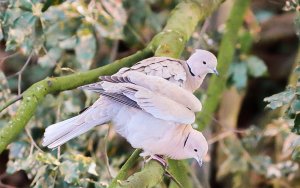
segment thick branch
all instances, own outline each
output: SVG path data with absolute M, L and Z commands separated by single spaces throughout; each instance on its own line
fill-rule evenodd
M 118 173 L 118 174 L 113 180 L 111 183 L 108 188 L 114 188 L 118 185 L 118 181 L 120 181 L 126 178 L 127 174 L 127 172 L 128 172 L 130 168 L 132 168 L 135 163 L 139 157 L 139 155 L 141 152 L 141 150 L 140 149 L 136 149 L 126 162 L 122 167 Z
M 221 98 L 222 94 L 226 87 L 226 83 L 227 81 L 230 64 L 232 63 L 234 55 L 237 39 L 237 34 L 239 30 L 242 25 L 245 13 L 249 3 L 249 0 L 236 0 L 234 4 L 229 17 L 226 23 L 226 27 L 225 32 L 222 38 L 221 44 L 219 49 L 218 60 L 218 70 L 220 74 L 220 77 L 212 76 L 209 82 L 209 87 L 207 91 L 207 98 L 204 103 L 202 110 L 197 116 L 196 121 L 199 125 L 198 129 L 203 130 L 206 126 L 210 124 L 212 115 L 216 110 Z
M 160 163 L 159 162 L 152 160 L 146 164 L 142 171 L 136 173 L 131 176 L 126 180 L 121 182 L 116 186 L 119 188 L 135 188 L 139 187 L 144 188 L 149 187 L 153 187 L 157 184 L 162 181 L 164 170 Z

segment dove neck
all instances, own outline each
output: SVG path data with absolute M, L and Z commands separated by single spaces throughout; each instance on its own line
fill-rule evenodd
M 204 78 L 205 78 L 206 75 L 198 76 L 197 76 L 191 72 L 191 69 L 187 62 L 184 64 L 183 65 L 187 73 L 187 79 L 185 84 L 186 84 L 185 88 L 193 92 L 199 88 L 202 83 Z
M 176 139 L 176 142 L 173 142 L 174 145 L 168 149 L 166 149 L 166 155 L 173 159 L 181 160 L 182 159 L 190 158 L 188 153 L 186 151 L 185 146 L 185 142 L 188 138 L 189 140 L 189 136 L 192 130 L 193 129 L 191 125 L 185 125 L 187 126 L 182 125 L 178 125 L 181 126 L 181 129 L 178 129 L 178 131 L 176 135 L 177 138 L 172 137 L 174 138 L 171 140 L 175 141 Z M 179 137 L 181 138 L 178 138 Z

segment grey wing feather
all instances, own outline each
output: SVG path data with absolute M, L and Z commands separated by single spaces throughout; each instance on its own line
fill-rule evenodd
M 122 69 L 117 73 L 114 75 L 118 76 L 122 76 L 125 73 L 131 71 L 136 71 L 141 72 L 147 75 L 156 76 L 163 78 L 167 80 L 171 81 L 177 85 L 182 87 L 185 81 L 187 80 L 186 76 L 186 71 L 183 66 L 184 61 L 176 59 L 164 57 L 153 57 L 146 59 L 139 62 L 130 68 Z M 110 80 L 105 80 L 108 81 Z
M 122 94 L 105 92 L 101 85 L 101 82 L 97 82 L 97 83 L 81 86 L 80 89 L 82 89 L 92 91 L 100 94 L 112 100 L 128 106 L 133 107 L 139 109 L 141 109 L 137 103 L 137 102 L 133 100 Z M 115 75 L 113 79 L 111 76 L 102 76 L 101 79 L 107 81 L 114 83 L 118 83 L 122 82 L 126 83 L 128 81 L 125 79 L 119 79 L 122 77 L 116 77 Z

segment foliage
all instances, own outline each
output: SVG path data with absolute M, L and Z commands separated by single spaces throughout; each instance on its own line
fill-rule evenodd
M 88 70 L 96 54 L 97 34 L 99 34 L 103 37 L 113 39 L 117 39 L 122 37 L 122 30 L 126 22 L 127 17 L 124 9 L 121 4 L 115 1 L 103 1 L 103 3 L 92 1 L 86 5 L 83 1 L 67 1 L 55 6 L 51 6 L 46 11 L 42 11 L 45 4 L 37 0 L 27 1 L 19 0 L 10 2 L 7 9 L 1 16 L 1 24 L 4 38 L 6 42 L 6 50 L 14 50 L 19 49 L 23 54 L 27 55 L 33 52 L 40 55 L 38 63 L 42 66 L 54 67 L 62 58 L 64 54 L 71 50 L 75 52 L 73 60 L 77 65 L 80 70 Z
M 266 181 L 270 181 L 278 179 L 280 181 L 285 182 L 285 177 L 292 177 L 287 181 L 292 181 L 297 178 L 299 167 L 297 161 L 291 159 L 291 155 L 294 155 L 294 145 L 298 139 L 299 141 L 299 136 L 290 133 L 289 127 L 287 122 L 283 120 L 275 120 L 263 129 L 252 126 L 242 135 L 240 141 L 235 138 L 227 139 L 221 142 L 223 147 L 223 151 L 227 157 L 225 161 L 222 163 L 218 172 L 218 178 L 223 179 L 227 177 L 231 174 L 235 176 L 241 176 L 245 183 L 255 187 L 261 183 Z M 255 182 L 249 182 L 248 177 L 252 174 L 256 174 L 262 177 L 260 180 Z M 242 186 L 243 182 L 239 182 L 239 178 L 233 179 L 233 183 L 238 187 Z
M 248 77 L 256 78 L 265 75 L 267 71 L 267 68 L 263 61 L 256 56 L 251 55 L 245 59 L 241 62 L 235 62 L 231 65 L 230 70 L 230 74 L 229 83 L 233 83 L 238 89 L 245 89 L 247 85 Z
M 274 110 L 285 105 L 287 108 L 285 111 L 285 117 L 290 123 L 292 128 L 292 132 L 295 132 L 296 134 L 300 134 L 300 88 L 299 81 L 300 83 L 299 74 L 300 69 L 298 66 L 295 71 L 295 74 L 297 74 L 298 80 L 296 86 L 292 86 L 288 87 L 285 91 L 278 93 L 264 99 L 264 101 L 269 103 L 266 107 Z
M 33 58 L 22 74 L 21 85 L 23 89 L 48 76 L 60 76 L 71 73 L 88 70 L 109 63 L 115 59 L 126 56 L 148 44 L 154 34 L 159 33 L 154 39 L 168 44 L 169 40 L 179 36 L 186 43 L 193 28 L 182 27 L 182 20 L 177 19 L 169 25 L 178 27 L 180 33 L 161 32 L 170 12 L 179 1 L 171 1 L 145 0 L 141 1 L 85 0 L 66 0 L 9 0 L 0 2 L 0 40 L 4 41 L 7 52 L 17 53 L 6 60 L 4 72 L 0 71 L 0 107 L 7 101 L 16 97 L 19 78 L 14 77 L 14 73 L 21 69 L 29 55 L 34 54 Z M 49 94 L 39 106 L 23 133 L 9 147 L 9 160 L 5 173 L 13 174 L 23 170 L 31 181 L 31 187 L 107 187 L 111 181 L 110 186 L 130 186 L 136 184 L 154 185 L 161 181 L 163 170 L 156 162 L 148 163 L 143 169 L 126 180 L 122 180 L 137 170 L 135 163 L 138 157 L 139 150 L 134 151 L 133 161 L 124 163 L 130 150 L 128 145 L 113 132 L 108 133 L 108 126 L 102 126 L 67 143 L 58 150 L 50 151 L 40 146 L 43 133 L 46 126 L 78 114 L 81 110 L 90 105 L 97 99 L 97 95 L 77 90 Z M 299 175 L 300 147 L 299 136 L 290 132 L 290 126 L 295 133 L 300 133 L 299 100 L 299 83 L 289 86 L 286 90 L 265 99 L 267 108 L 285 110 L 285 119 L 271 120 L 265 115 L 266 122 L 256 124 L 242 131 L 219 140 L 220 153 L 213 151 L 207 158 L 201 171 L 210 166 L 218 166 L 217 170 L 213 169 L 210 175 L 207 171 L 197 176 L 204 179 L 216 172 L 218 182 L 225 182 L 231 177 L 232 184 L 228 187 L 269 186 L 277 181 L 293 186 Z M 248 90 L 250 82 L 261 77 L 268 77 L 268 69 L 263 59 L 251 50 L 257 36 L 248 23 L 242 25 L 243 19 L 238 13 L 242 28 L 236 28 L 236 24 L 231 25 L 235 32 L 230 33 L 232 40 L 222 47 L 218 47 L 227 30 L 210 31 L 202 35 L 201 23 L 194 34 L 187 47 L 186 56 L 199 46 L 223 53 L 223 57 L 229 57 L 227 51 L 230 46 L 233 62 L 221 58 L 228 71 L 222 71 L 221 78 L 213 77 L 214 83 L 224 83 L 223 90 L 213 90 L 208 94 L 202 94 L 201 101 L 208 100 L 213 95 L 218 95 L 217 99 L 213 100 L 215 107 L 209 114 L 202 114 L 205 119 L 211 121 L 219 100 L 224 91 L 231 87 L 237 88 L 241 97 Z M 190 161 L 183 163 L 170 161 L 170 173 L 182 182 L 187 182 L 184 187 L 199 186 L 206 181 L 198 182 L 194 163 Z M 185 44 L 179 41 L 172 41 L 173 46 L 161 45 L 156 55 L 166 55 L 178 58 Z M 10 119 L 15 116 L 19 102 L 16 102 L 0 114 L 0 128 L 7 126 Z M 286 10 L 297 11 L 296 25 L 299 30 L 299 1 L 292 0 L 287 3 Z M 177 187 L 173 182 L 166 178 L 158 187 Z M 195 20 L 206 16 L 202 11 L 192 16 Z M 300 67 L 294 72 L 299 73 Z M 215 128 L 207 127 L 210 131 Z M 196 4 L 200 1 L 192 0 Z M 210 158 L 211 165 L 207 164 Z M 210 149 L 215 150 L 211 144 Z
M 300 35 L 300 1 L 298 0 L 286 0 L 286 3 L 284 8 L 282 8 L 286 11 L 296 11 L 297 16 L 296 16 L 295 20 L 296 32 L 299 37 Z

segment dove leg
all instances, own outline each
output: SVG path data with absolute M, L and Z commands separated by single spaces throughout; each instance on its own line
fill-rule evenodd
M 154 160 L 155 160 L 162 164 L 162 166 L 166 168 L 168 165 L 166 161 L 162 156 L 158 155 L 150 155 L 150 156 L 146 161 L 146 163 L 153 159 Z
M 146 163 L 147 163 L 147 159 L 145 159 L 151 155 L 151 154 L 147 152 L 144 151 L 138 155 L 143 158 L 143 167 L 142 165 L 143 169 Z

